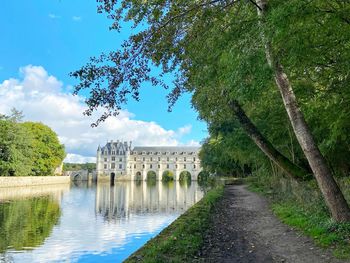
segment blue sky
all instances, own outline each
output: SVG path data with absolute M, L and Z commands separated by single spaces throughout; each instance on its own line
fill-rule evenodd
M 41 121 L 52 127 L 58 134 L 61 140 L 65 144 L 72 161 L 82 161 L 77 157 L 86 157 L 93 156 L 93 150 L 97 145 L 111 139 L 124 139 L 133 140 L 136 144 L 171 145 L 182 144 L 196 144 L 206 137 L 206 124 L 197 120 L 197 114 L 190 106 L 190 95 L 183 96 L 176 105 L 171 113 L 167 112 L 167 102 L 165 97 L 168 91 L 146 85 L 141 89 L 141 101 L 137 102 L 130 100 L 119 118 L 110 121 L 102 127 L 95 130 L 88 128 L 87 124 L 93 122 L 94 118 L 81 117 L 81 112 L 75 112 L 83 109 L 82 96 L 77 99 L 65 95 L 76 82 L 68 74 L 86 63 L 90 56 L 98 55 L 102 52 L 117 49 L 122 41 L 127 38 L 130 31 L 126 30 L 119 33 L 108 29 L 110 22 L 104 14 L 97 14 L 95 0 L 27 0 L 2 1 L 2 7 L 0 11 L 0 33 L 2 37 L 0 44 L 0 112 L 7 113 L 11 107 L 15 106 L 24 112 L 27 120 Z M 72 113 L 75 117 L 71 121 L 64 113 L 58 112 L 64 107 L 68 112 L 71 104 Z M 79 140 L 78 135 L 73 134 L 78 130 L 84 131 L 86 140 Z M 128 129 L 135 135 L 127 134 Z M 43 95 L 39 98 L 37 94 L 38 92 Z M 103 128 L 109 131 L 103 133 Z M 62 123 L 66 117 L 66 124 Z M 62 102 L 65 106 L 59 107 Z M 52 113 L 57 112 L 57 117 Z M 61 127 L 56 123 L 61 122 Z M 152 129 L 159 130 L 155 133 Z

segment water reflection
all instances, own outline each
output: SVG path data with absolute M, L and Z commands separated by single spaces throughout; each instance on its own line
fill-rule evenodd
M 151 184 L 132 182 L 119 182 L 112 186 L 105 184 L 91 185 L 84 183 L 77 185 L 72 185 L 70 189 L 61 193 L 59 199 L 55 193 L 50 197 L 40 197 L 14 201 L 4 204 L 0 204 L 3 208 L 0 227 L 1 239 L 0 261 L 11 262 L 120 262 L 168 225 L 187 209 L 200 199 L 203 195 L 196 183 L 182 185 L 175 183 L 164 184 L 160 182 Z M 27 237 L 16 228 L 23 229 L 23 222 L 27 222 L 32 228 L 25 226 L 23 231 L 30 233 Z M 23 209 L 23 202 L 31 203 L 27 209 Z M 58 203 L 62 212 L 54 213 L 58 207 Z M 33 248 L 30 252 L 25 249 L 29 247 Z M 8 204 L 14 206 L 9 210 Z M 12 224 L 8 222 L 19 222 Z
M 0 204 L 0 252 L 4 252 L 9 248 L 17 250 L 28 249 L 33 249 L 42 244 L 45 239 L 50 235 L 54 225 L 58 222 L 60 215 L 60 208 L 58 203 L 50 197 L 43 197 L 39 198 L 32 198 L 25 200 L 19 200 L 15 202 L 7 202 Z
M 145 214 L 149 213 L 153 214 L 164 213 L 181 213 L 186 210 L 203 197 L 203 193 L 198 189 L 196 184 L 182 184 L 171 182 L 167 183 L 157 182 L 151 182 L 149 183 L 144 182 L 140 184 L 134 183 L 119 183 L 113 186 L 106 184 L 101 184 L 97 185 L 96 196 L 96 213 L 102 215 L 104 219 L 110 221 L 118 219 L 127 218 L 134 214 Z

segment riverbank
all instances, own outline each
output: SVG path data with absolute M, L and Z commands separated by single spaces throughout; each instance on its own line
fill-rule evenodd
M 160 233 L 159 235 L 149 241 L 142 247 L 131 255 L 125 262 L 188 262 L 193 260 L 204 242 L 204 235 L 203 235 L 208 228 L 210 223 L 210 216 L 213 212 L 214 207 L 223 195 L 224 191 L 224 186 L 218 186 L 211 190 L 196 204 L 188 210 Z
M 16 176 L 12 177 L 0 177 L 0 188 L 12 187 L 16 187 L 37 186 L 44 185 L 63 184 L 69 184 L 70 182 L 70 177 L 68 176 Z

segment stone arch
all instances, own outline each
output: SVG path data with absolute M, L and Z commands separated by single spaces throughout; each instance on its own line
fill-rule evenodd
M 162 175 L 162 181 L 166 181 L 165 182 L 169 181 L 173 181 L 175 179 L 174 176 L 175 176 L 173 172 L 169 170 L 165 170 Z
M 147 181 L 156 181 L 157 179 L 157 175 L 155 171 L 151 170 L 150 169 L 147 173 L 146 178 Z
M 114 185 L 114 181 L 116 176 L 114 172 L 112 172 L 110 178 L 110 184 L 113 185 Z
M 137 173 L 136 171 L 135 180 L 138 181 L 142 181 L 142 174 L 139 170 Z
M 81 181 L 82 179 L 81 175 L 78 173 L 73 176 L 73 181 Z
M 179 181 L 190 181 L 192 180 L 192 176 L 190 172 L 186 170 L 184 170 L 180 173 L 179 177 Z

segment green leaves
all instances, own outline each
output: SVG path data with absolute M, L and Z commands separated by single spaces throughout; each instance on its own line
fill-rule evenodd
M 41 123 L 27 122 L 22 124 L 33 137 L 32 143 L 33 149 L 33 165 L 32 174 L 35 175 L 47 176 L 48 175 L 53 175 L 54 171 L 62 162 L 65 156 L 64 146 L 61 145 L 55 132 L 54 132 L 47 126 Z
M 14 112 L 11 116 L 6 116 L 0 119 L 0 176 L 24 176 L 35 175 L 40 176 L 53 175 L 55 170 L 62 162 L 65 156 L 64 146 L 59 143 L 57 136 L 49 127 L 43 124 L 30 122 L 22 123 L 17 122 L 18 118 L 18 112 Z

